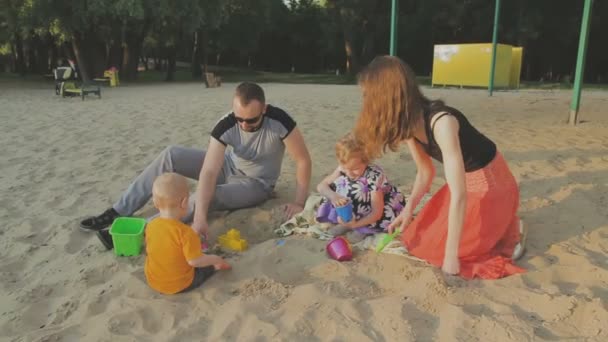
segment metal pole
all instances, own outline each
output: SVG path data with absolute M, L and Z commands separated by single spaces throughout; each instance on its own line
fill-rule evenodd
M 391 24 L 391 32 L 390 49 L 390 53 L 391 57 L 396 55 L 397 45 L 397 34 L 398 12 L 399 12 L 398 5 L 398 0 L 392 0 Z
M 587 45 L 590 23 L 593 0 L 585 0 L 580 34 L 578 51 L 575 74 L 574 87 L 570 109 L 569 123 L 575 126 L 578 122 L 578 115 L 584 70 Z
M 496 0 L 495 5 L 494 25 L 493 29 L 492 48 L 490 75 L 488 90 L 489 90 L 489 96 L 492 96 L 493 92 L 494 85 L 495 71 L 496 58 L 497 42 L 498 27 L 500 12 L 500 0 Z

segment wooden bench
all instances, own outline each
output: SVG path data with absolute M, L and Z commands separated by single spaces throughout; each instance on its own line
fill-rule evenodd
M 215 75 L 214 73 L 206 72 L 205 75 L 205 83 L 207 88 L 211 88 L 220 87 L 221 85 L 221 77 Z

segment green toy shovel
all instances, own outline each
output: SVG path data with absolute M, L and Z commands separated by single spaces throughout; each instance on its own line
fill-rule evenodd
M 393 233 L 389 234 L 385 234 L 383 238 L 379 241 L 378 242 L 375 251 L 378 253 L 382 252 L 382 251 L 396 236 L 400 234 L 401 231 L 397 228 Z

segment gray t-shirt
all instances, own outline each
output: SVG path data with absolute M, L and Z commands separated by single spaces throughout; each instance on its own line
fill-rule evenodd
M 296 122 L 282 109 L 268 105 L 260 128 L 254 132 L 246 132 L 241 129 L 233 113 L 229 113 L 220 119 L 212 131 L 211 136 L 226 146 L 231 147 L 228 160 L 234 165 L 229 165 L 235 173 L 259 179 L 270 187 L 274 187 L 281 171 L 281 167 L 285 149 L 284 140 L 296 126 Z

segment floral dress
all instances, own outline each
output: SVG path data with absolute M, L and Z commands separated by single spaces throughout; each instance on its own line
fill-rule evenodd
M 384 208 L 382 218 L 374 224 L 364 227 L 370 233 L 385 231 L 388 226 L 399 214 L 406 204 L 403 196 L 396 187 L 390 184 L 382 169 L 378 165 L 369 164 L 361 176 L 355 179 L 351 179 L 343 173 L 334 181 L 331 187 L 337 193 L 342 196 L 347 198 L 352 202 L 354 219 L 358 220 L 370 214 L 372 210 L 372 192 L 381 190 L 384 194 Z M 317 218 L 320 222 L 329 222 L 338 223 L 333 219 L 329 219 L 328 215 L 319 215 L 318 213 Z M 329 205 L 333 206 L 326 198 L 322 201 L 320 209 Z

